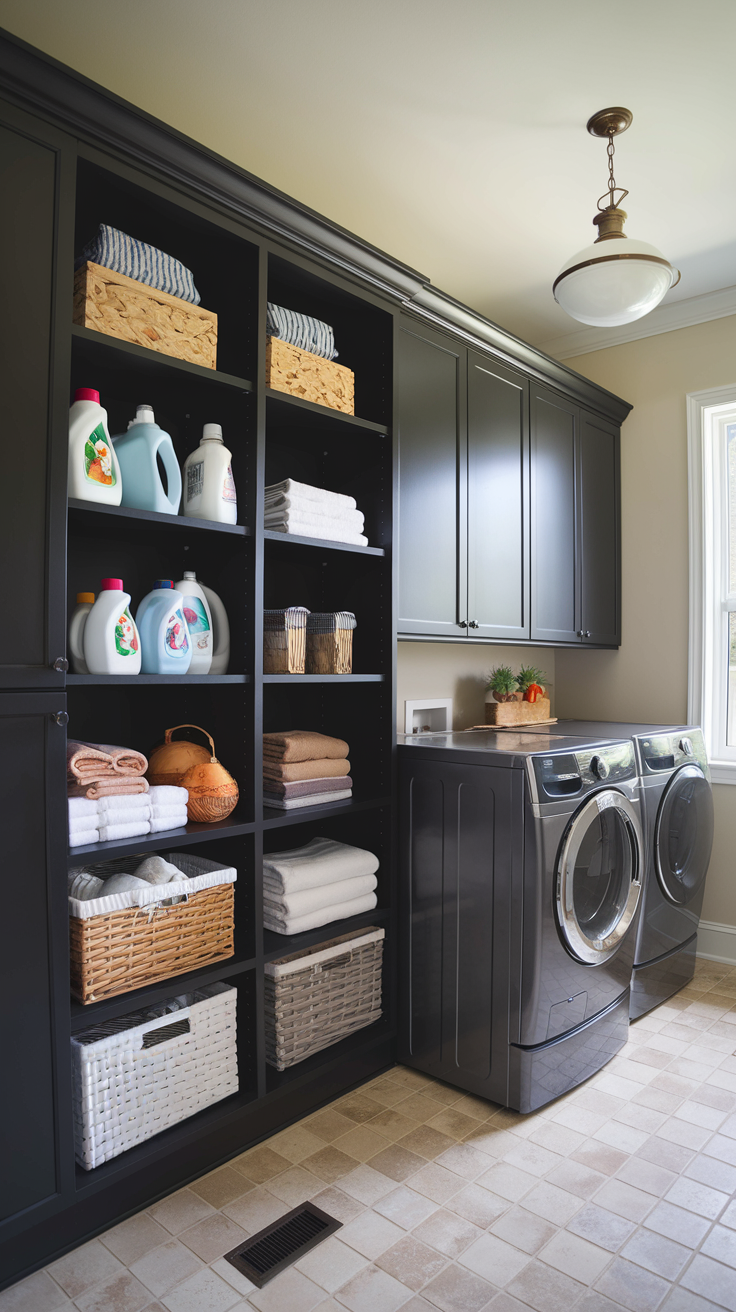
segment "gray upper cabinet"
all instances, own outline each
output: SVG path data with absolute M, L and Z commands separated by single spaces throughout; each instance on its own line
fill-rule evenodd
M 464 610 L 460 615 L 457 598 L 465 593 L 465 434 L 464 395 L 465 352 L 449 339 L 413 325 L 401 327 L 398 334 L 398 416 L 399 438 L 398 481 L 399 525 L 398 533 L 400 557 L 398 631 L 408 635 L 455 637 L 467 631 L 458 622 L 468 620 Z
M 580 418 L 579 462 L 579 490 L 580 598 L 582 641 L 611 646 L 620 644 L 620 436 L 618 428 L 582 410 Z
M 579 607 L 577 577 L 577 511 L 576 460 L 578 409 L 553 393 L 535 386 L 532 391 L 531 472 L 531 572 L 532 576 L 531 623 L 531 639 L 552 644 L 579 641 Z

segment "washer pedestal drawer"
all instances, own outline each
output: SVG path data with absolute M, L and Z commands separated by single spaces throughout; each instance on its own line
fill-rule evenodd
M 619 998 L 602 1012 L 566 1034 L 549 1042 L 525 1048 L 515 1045 L 509 1046 L 509 1086 L 508 1105 L 523 1113 L 534 1111 L 580 1084 L 614 1057 L 627 1042 L 629 1021 L 629 988 Z
M 630 1019 L 635 1020 L 645 1014 L 684 987 L 693 978 L 696 956 L 697 932 L 684 945 L 654 960 L 633 969 L 631 989 Z

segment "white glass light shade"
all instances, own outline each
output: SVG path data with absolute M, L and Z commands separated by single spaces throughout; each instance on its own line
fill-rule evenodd
M 596 326 L 614 326 L 629 323 L 647 314 L 656 307 L 670 288 L 678 282 L 679 276 L 658 249 L 647 243 L 624 237 L 616 237 L 592 244 L 569 259 L 562 267 L 553 288 L 555 299 L 570 316 L 583 323 Z

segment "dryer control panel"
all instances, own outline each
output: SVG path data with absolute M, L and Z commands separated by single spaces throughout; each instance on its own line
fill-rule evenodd
M 659 734 L 642 735 L 637 737 L 642 776 L 660 775 L 673 772 L 680 767 L 689 763 L 698 764 L 708 779 L 708 766 L 702 731 L 697 726 Z
M 610 785 L 637 778 L 637 772 L 634 748 L 631 741 L 582 747 L 572 752 L 533 755 L 530 759 L 539 802 L 556 800 L 571 796 L 582 795 L 604 783 Z

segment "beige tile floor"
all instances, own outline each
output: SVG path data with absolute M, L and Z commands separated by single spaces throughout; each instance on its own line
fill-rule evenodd
M 100 1236 L 0 1295 L 0 1312 L 305 1312 L 482 1312 L 569 1312 L 656 1312 L 695 1312 L 736 1306 L 736 970 L 700 961 L 693 985 L 634 1025 L 623 1053 L 583 1086 L 537 1113 L 524 1118 L 400 1066 Z M 221 1258 L 237 1243 L 309 1197 L 344 1222 L 343 1228 L 260 1291 Z

